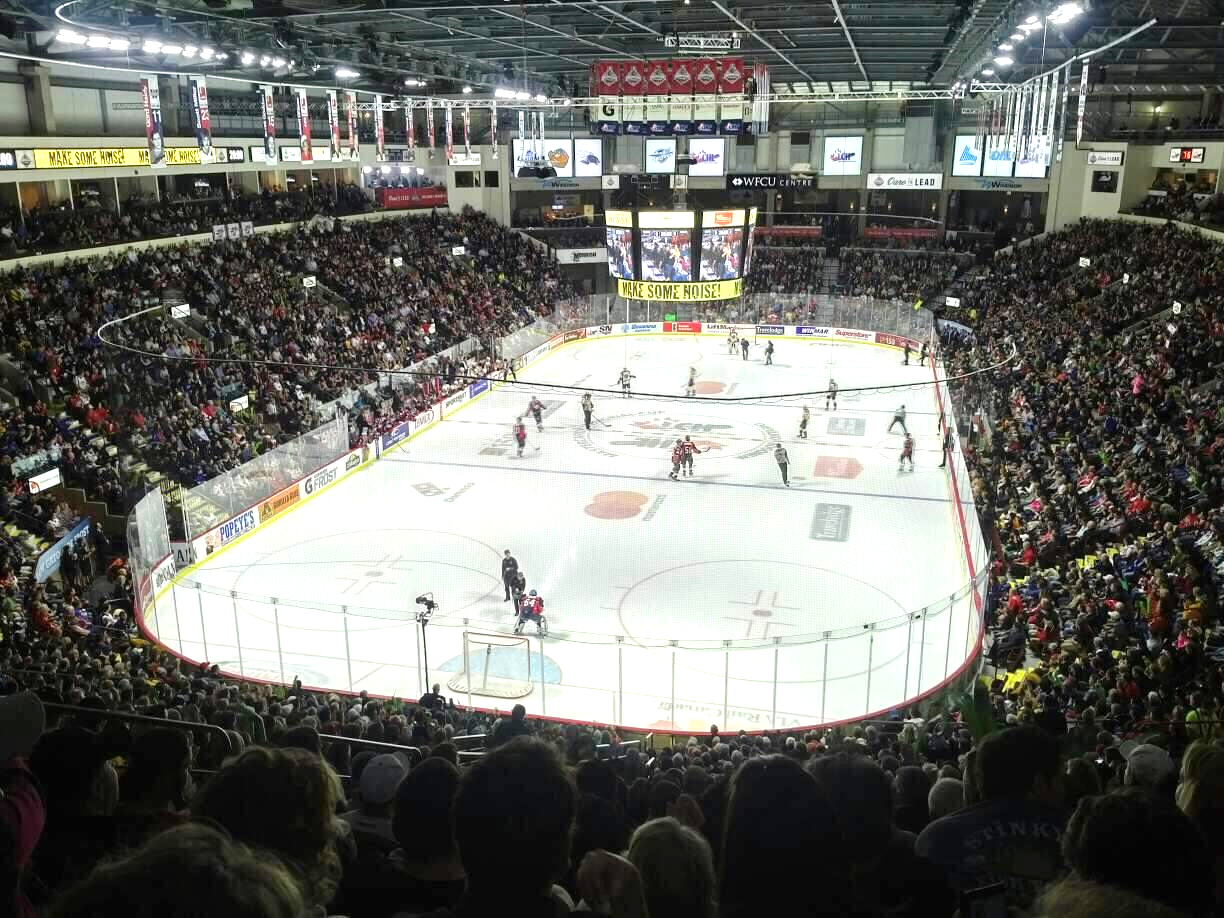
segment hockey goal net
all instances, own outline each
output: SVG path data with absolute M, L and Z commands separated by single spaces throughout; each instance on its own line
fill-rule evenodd
M 529 695 L 533 689 L 531 650 L 527 636 L 465 632 L 463 638 L 463 652 L 460 663 L 461 669 L 446 683 L 454 692 L 501 698 L 517 698 Z

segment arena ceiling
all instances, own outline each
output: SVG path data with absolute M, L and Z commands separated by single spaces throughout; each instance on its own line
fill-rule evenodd
M 1224 0 L 1078 0 L 1082 12 L 1032 32 L 1017 31 L 1030 16 L 1047 18 L 1064 3 L 1035 3 L 1028 0 L 546 0 L 372 0 L 72 0 L 45 5 L 6 0 L 18 31 L 11 44 L 51 55 L 123 66 L 168 69 L 406 93 L 459 93 L 465 85 L 480 94 L 502 86 L 552 97 L 585 97 L 590 64 L 608 58 L 640 59 L 679 56 L 667 43 L 676 36 L 709 37 L 738 44 L 737 55 L 769 64 L 774 92 L 795 95 L 871 90 L 890 93 L 944 87 L 993 67 L 989 81 L 1017 81 L 1117 39 L 1154 18 L 1155 26 L 1095 58 L 1094 82 L 1137 91 L 1209 88 L 1224 81 Z M 128 38 L 124 50 L 66 45 L 54 37 L 64 27 Z M 225 60 L 144 52 L 148 41 L 228 51 Z M 994 56 L 1010 56 L 1011 66 L 993 65 Z

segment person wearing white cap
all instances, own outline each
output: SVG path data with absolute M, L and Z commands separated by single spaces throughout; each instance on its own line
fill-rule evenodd
M 395 838 L 392 828 L 393 804 L 397 790 L 408 771 L 402 759 L 395 754 L 381 754 L 371 759 L 361 773 L 358 784 L 358 807 L 340 816 L 352 829 L 355 836 L 370 835 L 394 844 Z
M 1155 744 L 1140 744 L 1133 741 L 1122 742 L 1119 750 L 1127 763 L 1124 779 L 1124 785 L 1140 787 L 1171 800 L 1176 789 L 1177 779 L 1177 770 L 1168 752 Z

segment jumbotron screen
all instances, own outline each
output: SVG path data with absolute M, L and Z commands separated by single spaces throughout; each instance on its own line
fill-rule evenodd
M 742 209 L 707 209 L 699 211 L 607 211 L 606 216 L 609 273 L 620 280 L 675 284 L 734 281 L 745 277 L 751 255 L 751 230 L 756 214 Z

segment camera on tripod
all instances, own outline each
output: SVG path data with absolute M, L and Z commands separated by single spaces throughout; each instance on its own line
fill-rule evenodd
M 425 607 L 417 613 L 417 621 L 423 624 L 427 623 L 438 607 L 438 603 L 434 601 L 432 592 L 428 592 L 416 598 L 415 602 Z

